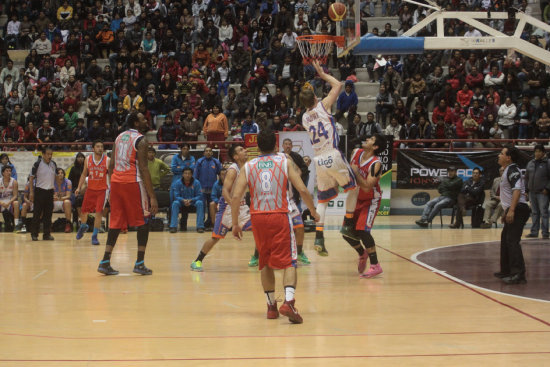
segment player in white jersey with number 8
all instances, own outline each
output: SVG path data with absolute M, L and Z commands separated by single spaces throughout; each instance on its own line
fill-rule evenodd
M 335 78 L 325 73 L 318 61 L 313 61 L 312 64 L 321 78 L 330 84 L 331 88 L 330 93 L 320 102 L 311 89 L 303 89 L 300 94 L 300 102 L 307 109 L 302 118 L 302 124 L 309 134 L 315 155 L 313 160 L 316 168 L 318 196 L 317 212 L 320 216 L 320 222 L 316 224 L 316 231 L 315 248 L 319 255 L 328 256 L 324 241 L 323 231 L 324 227 L 325 212 L 329 201 L 337 197 L 339 188 L 342 187 L 348 194 L 346 201 L 346 213 L 341 231 L 344 236 L 358 240 L 353 230 L 353 214 L 355 209 L 358 193 L 355 177 L 344 155 L 338 150 L 339 137 L 336 130 L 336 124 L 332 115 L 328 112 L 339 96 L 342 87 L 340 82 Z

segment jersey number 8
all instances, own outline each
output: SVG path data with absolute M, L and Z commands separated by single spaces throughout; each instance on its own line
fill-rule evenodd
M 271 190 L 272 185 L 271 180 L 272 175 L 270 171 L 262 171 L 260 174 L 261 188 L 263 192 L 270 192 Z

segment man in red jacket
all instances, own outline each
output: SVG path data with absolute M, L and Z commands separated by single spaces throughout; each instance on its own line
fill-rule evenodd
M 2 132 L 2 141 L 3 143 L 7 143 L 10 138 L 13 143 L 23 143 L 24 141 L 24 132 L 21 126 L 17 125 L 17 124 L 16 120 L 12 119 L 11 119 L 8 126 Z

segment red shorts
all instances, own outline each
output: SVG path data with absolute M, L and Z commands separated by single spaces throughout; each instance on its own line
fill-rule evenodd
M 112 182 L 109 201 L 111 213 L 109 227 L 112 229 L 121 229 L 129 227 L 137 227 L 145 224 L 145 217 L 149 215 L 148 208 L 148 198 L 142 182 L 128 183 L 124 183 Z
M 381 197 L 365 200 L 358 200 L 354 214 L 354 219 L 356 226 L 356 230 L 368 232 L 372 229 L 373 224 L 381 203 Z
M 268 213 L 264 214 L 251 214 L 252 229 L 259 254 L 259 268 L 260 270 L 266 265 L 273 269 L 285 269 L 293 266 L 296 267 L 297 253 L 296 243 L 292 227 L 292 221 L 288 213 Z
M 101 213 L 105 206 L 106 190 L 95 190 L 87 189 L 85 193 L 81 209 L 82 213 Z

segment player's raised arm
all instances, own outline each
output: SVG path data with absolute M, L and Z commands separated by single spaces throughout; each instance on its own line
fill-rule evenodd
M 331 88 L 329 93 L 322 101 L 323 104 L 326 110 L 329 111 L 338 98 L 341 92 L 342 87 L 342 83 L 332 76 L 324 72 L 323 68 L 317 60 L 313 60 L 312 64 L 320 77 L 322 79 L 330 84 Z

